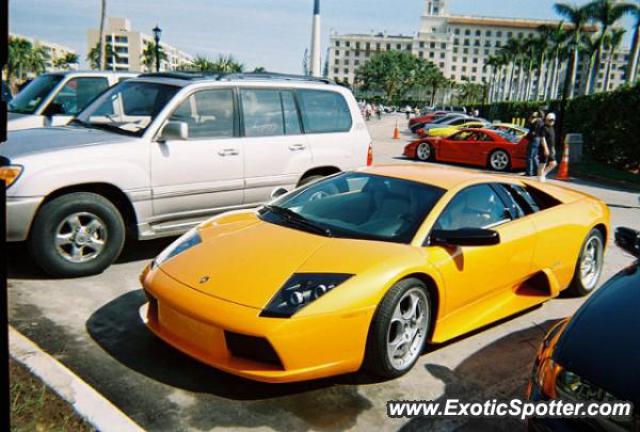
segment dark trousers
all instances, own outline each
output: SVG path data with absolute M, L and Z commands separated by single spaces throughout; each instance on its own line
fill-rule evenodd
M 539 162 L 540 138 L 536 137 L 529 142 L 527 150 L 526 173 L 527 176 L 536 176 L 537 174 Z

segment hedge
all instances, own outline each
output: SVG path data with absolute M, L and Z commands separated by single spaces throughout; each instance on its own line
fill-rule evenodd
M 624 170 L 640 170 L 640 84 L 633 87 L 624 87 L 616 91 L 580 97 L 567 101 L 564 119 L 558 118 L 558 124 L 563 124 L 563 133 L 582 133 L 585 143 L 584 151 L 590 158 Z M 487 118 L 509 121 L 513 118 L 526 118 L 535 110 L 544 105 L 548 111 L 552 111 L 559 115 L 561 111 L 559 99 L 549 102 L 524 102 L 514 103 L 504 102 L 483 106 L 481 112 Z

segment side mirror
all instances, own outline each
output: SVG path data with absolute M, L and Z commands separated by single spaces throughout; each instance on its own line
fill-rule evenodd
M 189 135 L 189 128 L 187 122 L 172 121 L 168 121 L 163 127 L 158 139 L 159 142 L 163 142 L 173 140 L 187 140 Z
M 271 199 L 275 199 L 289 192 L 288 191 L 286 188 L 279 187 L 275 189 L 274 189 L 271 194 Z
M 500 237 L 499 233 L 493 230 L 476 228 L 464 228 L 456 230 L 432 230 L 430 237 L 430 245 L 451 246 L 486 246 L 495 245 L 500 243 Z
M 615 236 L 615 241 L 618 246 L 622 249 L 636 257 L 636 258 L 640 258 L 640 232 L 634 230 L 629 228 L 621 227 L 616 229 Z

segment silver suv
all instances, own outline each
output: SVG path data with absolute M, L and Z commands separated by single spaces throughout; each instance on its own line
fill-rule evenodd
M 36 262 L 48 274 L 68 277 L 95 274 L 107 268 L 120 254 L 127 234 L 141 240 L 180 234 L 212 215 L 229 210 L 255 207 L 275 196 L 322 177 L 371 163 L 371 140 L 353 95 L 349 90 L 325 80 L 275 74 L 239 74 L 212 76 L 173 73 L 144 75 L 120 83 L 97 98 L 66 127 L 33 129 L 9 133 L 9 140 L 0 146 L 0 177 L 7 181 L 8 242 L 27 241 Z

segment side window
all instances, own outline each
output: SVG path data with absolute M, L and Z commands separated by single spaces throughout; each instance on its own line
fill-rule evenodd
M 540 208 L 531 195 L 525 188 L 521 186 L 508 184 L 509 185 L 504 185 L 505 189 L 510 193 L 516 203 L 521 207 L 525 214 L 531 214 L 540 211 Z
M 465 141 L 472 140 L 474 136 L 473 132 L 469 131 L 463 131 L 456 134 L 452 137 L 451 136 L 451 140 L 456 141 Z
M 189 127 L 189 138 L 221 138 L 234 136 L 234 101 L 233 92 L 230 88 L 221 90 L 206 90 L 200 91 L 192 95 L 182 102 L 170 117 L 170 121 L 179 121 L 186 122 Z
M 297 135 L 302 133 L 302 129 L 301 127 L 300 120 L 293 93 L 289 91 L 281 91 L 281 97 L 283 113 L 285 125 L 285 133 L 288 135 Z
M 435 225 L 435 229 L 446 230 L 455 230 L 465 228 L 487 228 L 501 224 L 510 220 L 510 215 L 504 203 L 491 186 L 484 184 L 469 187 L 458 193 L 451 201 L 440 216 Z
M 352 123 L 351 114 L 347 103 L 342 95 L 336 92 L 331 91 L 311 90 L 300 90 L 298 92 L 300 99 L 304 128 L 306 133 L 319 133 L 346 132 L 351 129 Z
M 489 135 L 482 133 L 478 133 L 478 141 L 488 142 L 492 142 L 493 140 Z
M 109 87 L 107 78 L 88 77 L 70 79 L 59 92 L 51 103 L 47 110 L 48 113 L 67 115 L 75 115 L 83 109 L 97 96 Z
M 284 121 L 282 104 L 279 90 L 252 90 L 244 89 L 241 91 L 242 109 L 244 122 L 245 136 L 250 137 L 273 136 L 284 135 Z

